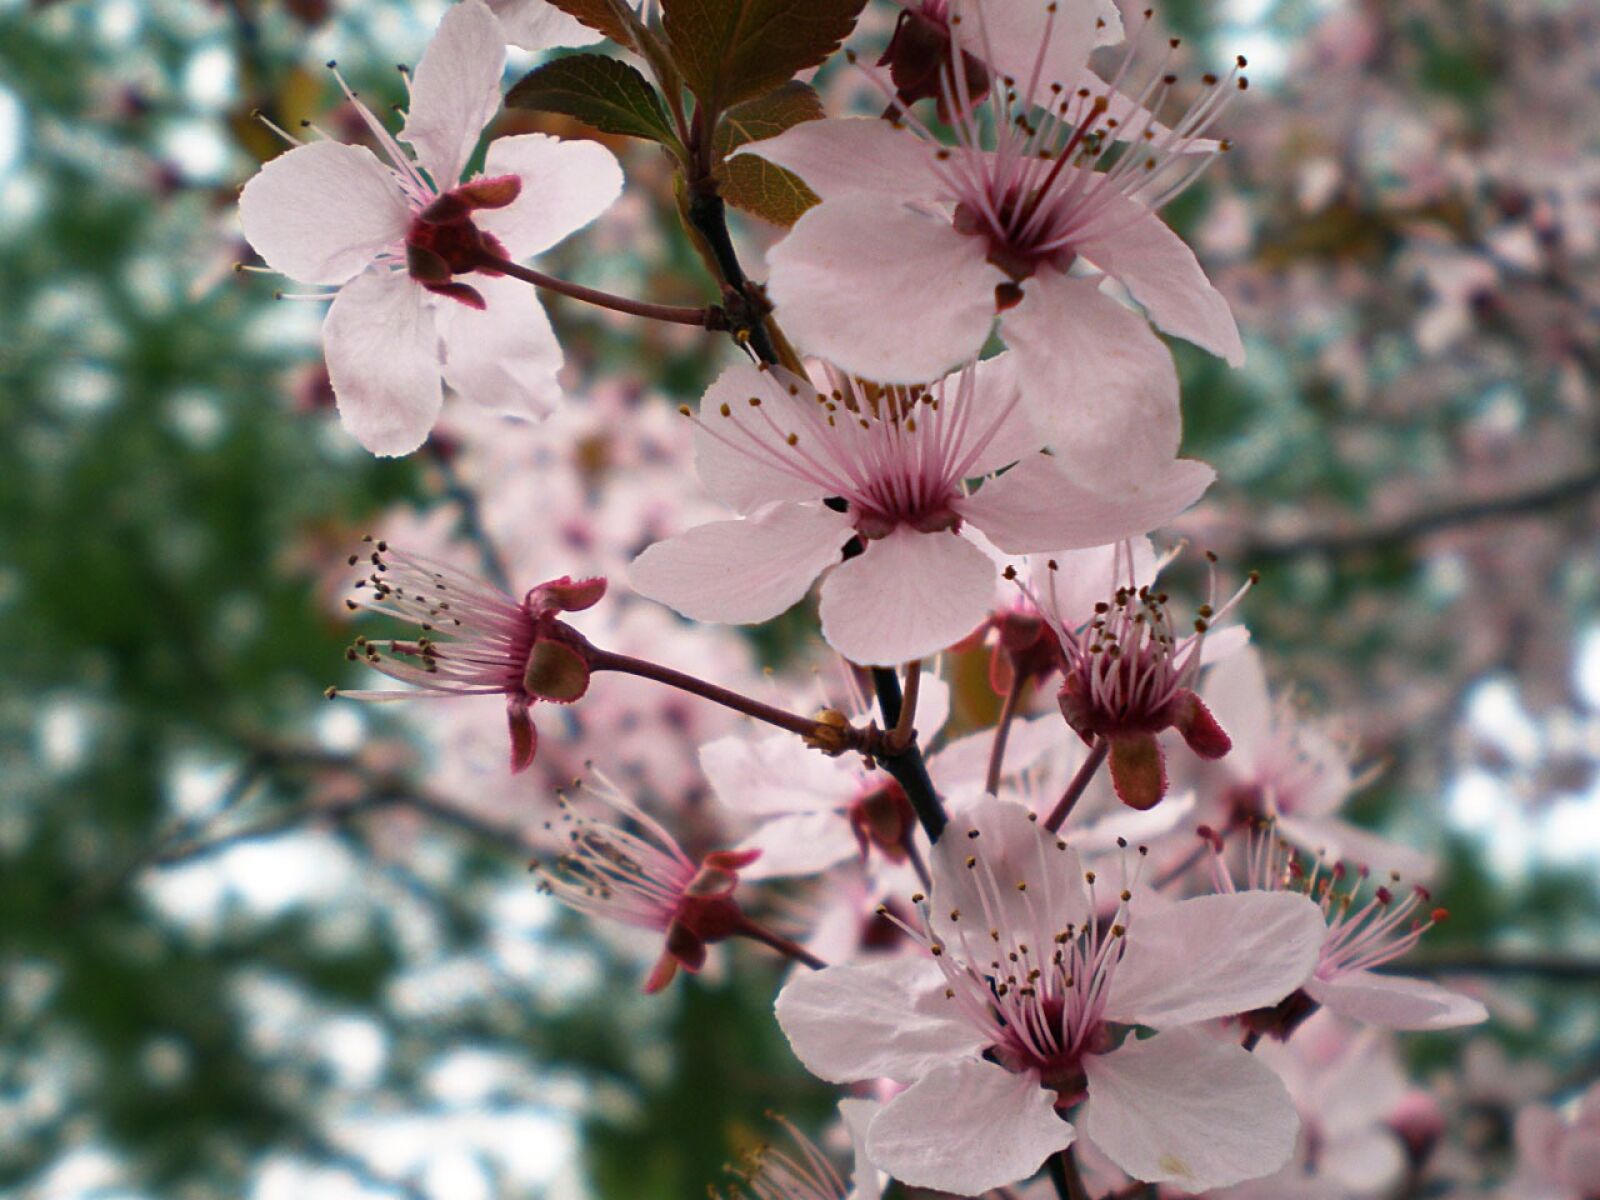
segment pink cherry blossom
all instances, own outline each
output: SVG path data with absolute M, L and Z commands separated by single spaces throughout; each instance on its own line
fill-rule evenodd
M 564 852 L 552 866 L 541 868 L 541 886 L 565 904 L 588 915 L 662 933 L 664 948 L 643 986 L 647 994 L 659 991 L 670 983 L 679 968 L 698 973 L 706 961 L 707 946 L 744 930 L 748 924 L 734 897 L 740 870 L 755 860 L 760 851 L 712 851 L 697 862 L 688 856 L 664 826 L 629 801 L 616 787 L 597 774 L 597 784 L 585 784 L 582 790 L 615 810 L 620 823 L 603 822 L 579 813 L 561 796 L 561 817 L 545 826 L 565 842 Z
M 697 422 L 697 468 L 707 490 L 742 515 L 736 520 L 710 523 L 651 547 L 635 561 L 629 574 L 636 589 L 695 620 L 750 624 L 773 618 L 803 598 L 818 575 L 827 572 L 821 591 L 822 633 L 833 647 L 855 663 L 889 665 L 930 655 L 958 641 L 985 620 L 997 571 L 987 553 L 964 534 L 969 525 L 1006 551 L 1091 545 L 1147 531 L 1193 503 L 1213 478 L 1210 468 L 1191 460 L 1169 460 L 1162 471 L 1119 488 L 1102 490 L 1078 480 L 1090 470 L 1075 453 L 1039 454 L 1039 438 L 1021 410 L 1013 355 L 974 364 L 931 386 L 877 388 L 828 369 L 824 391 L 780 368 L 732 367 L 705 394 Z M 972 490 L 966 482 L 1012 464 L 1012 469 Z
M 1196 140 L 1233 92 L 1234 79 L 1210 80 L 1202 96 L 1173 128 L 1158 132 L 1148 107 L 1112 117 L 1110 97 L 1079 82 L 1092 40 L 1091 8 L 1010 0 L 973 8 L 975 30 L 955 36 L 952 51 L 983 55 L 987 28 L 1020 22 L 1034 39 L 1034 60 L 1010 87 L 996 73 L 982 104 L 971 94 L 964 67 L 947 72 L 941 97 L 955 131 L 955 145 L 947 144 L 910 112 L 901 123 L 852 118 L 807 122 L 746 149 L 799 175 L 821 199 L 770 254 L 770 291 L 785 329 L 804 347 L 863 377 L 904 384 L 932 378 L 980 352 L 994 324 L 1018 357 L 1025 399 L 1047 443 L 1059 450 L 1085 448 L 1108 479 L 1169 459 L 1176 450 L 1179 422 L 1171 357 L 1141 318 L 1100 289 L 1100 276 L 1071 273 L 1080 258 L 1121 283 L 1159 326 L 1238 363 L 1244 354 L 1230 311 L 1184 243 L 1154 213 L 1193 179 L 1220 147 Z M 1067 39 L 1080 66 L 1071 80 L 1057 79 L 1056 39 Z M 1159 72 L 1139 100 L 1159 107 L 1174 78 Z M 1121 403 L 1084 403 L 1105 387 L 1114 387 Z M 1116 157 L 1119 131 L 1136 148 Z
M 414 159 L 353 94 L 350 99 L 389 161 L 385 163 L 365 147 L 324 140 L 298 146 L 266 164 L 241 192 L 240 211 L 246 238 L 272 269 L 306 283 L 336 287 L 322 334 L 329 372 L 343 424 L 366 448 L 380 455 L 408 454 L 425 440 L 441 409 L 443 383 L 478 404 L 520 415 L 542 415 L 560 394 L 556 378 L 563 356 L 532 289 L 481 265 L 484 254 L 517 260 L 542 252 L 596 218 L 621 193 L 621 168 L 603 146 L 534 134 L 496 139 L 488 149 L 484 175 L 463 182 L 463 172 L 483 129 L 498 109 L 505 51 L 501 28 L 482 0 L 467 0 L 449 9 L 410 82 L 410 106 L 400 138 L 412 144 Z
M 1489 1016 L 1481 1002 L 1423 980 L 1373 971 L 1410 951 L 1428 930 L 1448 916 L 1445 909 L 1433 907 L 1430 893 L 1419 885 L 1402 890 L 1398 872 L 1366 893 L 1368 870 L 1347 871 L 1341 862 L 1330 866 L 1319 856 L 1306 863 L 1269 825 L 1251 836 L 1238 882 L 1228 866 L 1221 838 L 1207 828 L 1201 832 L 1212 841 L 1214 877 L 1218 892 L 1231 895 L 1271 892 L 1307 895 L 1318 904 L 1326 923 L 1314 972 L 1303 988 L 1274 1009 L 1250 1014 L 1245 1021 L 1251 1029 L 1285 1039 L 1320 1005 L 1352 1020 L 1393 1030 L 1438 1030 L 1483 1022 Z
M 1068 724 L 1087 743 L 1108 743 L 1112 781 L 1123 804 L 1142 810 L 1154 807 L 1168 791 L 1165 755 L 1157 735 L 1168 729 L 1178 730 L 1191 750 L 1205 759 L 1221 758 L 1232 746 L 1229 737 L 1194 690 L 1210 625 L 1226 616 L 1243 594 L 1243 588 L 1219 608 L 1214 601 L 1200 606 L 1193 631 L 1180 638 L 1167 607 L 1167 594 L 1152 590 L 1158 567 L 1147 544 L 1128 542 L 1114 548 L 1108 564 L 1102 554 L 1084 561 L 1050 558 L 1029 589 L 1035 605 L 1058 639 L 1064 674 L 1057 702 Z M 1101 599 L 1085 606 L 1085 590 L 1099 583 Z
M 520 604 L 491 585 L 443 563 L 390 547 L 380 540 L 368 557 L 373 573 L 355 584 L 357 597 L 346 602 L 352 610 L 365 609 L 417 625 L 421 635 L 414 641 L 358 637 L 348 656 L 416 689 L 404 691 L 352 691 L 329 688 L 327 696 L 381 702 L 411 699 L 420 696 L 451 697 L 503 695 L 506 700 L 513 773 L 523 771 L 534 761 L 538 740 L 529 712 L 534 702 L 573 703 L 587 693 L 590 677 L 587 640 L 558 618 L 559 613 L 585 610 L 598 602 L 608 587 L 604 578 L 550 580 L 529 590 Z M 363 560 L 352 554 L 351 566 Z
M 990 798 L 960 816 L 933 850 L 931 898 L 917 897 L 920 921 L 907 929 L 928 955 L 833 967 L 792 980 L 778 996 L 777 1017 L 798 1057 L 816 1076 L 839 1083 L 884 1077 L 910 1085 L 888 1102 L 869 1127 L 868 1152 L 874 1162 L 907 1185 L 974 1195 L 1027 1178 L 1077 1136 L 1063 1113 L 1078 1106 L 1086 1136 L 1133 1178 L 1201 1191 L 1271 1172 L 1289 1159 L 1298 1125 L 1281 1082 L 1249 1053 L 1194 1026 L 1293 992 L 1311 971 L 1322 932 L 1317 908 L 1300 896 L 1203 897 L 1145 910 L 1131 903 L 1136 876 L 1112 885 L 1113 913 L 1102 917 L 1094 872 L 1084 873 L 1075 853 L 1014 804 Z M 1141 1040 L 1127 1029 L 1137 1024 L 1161 1031 Z

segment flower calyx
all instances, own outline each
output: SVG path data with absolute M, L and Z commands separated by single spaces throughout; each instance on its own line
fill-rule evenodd
M 519 197 L 523 183 L 516 174 L 475 179 L 440 194 L 413 216 L 404 241 L 408 273 L 429 292 L 448 297 L 479 311 L 486 307 L 483 297 L 474 287 L 456 280 L 455 276 L 481 270 L 491 275 L 497 273 L 483 265 L 487 258 L 506 258 L 506 249 L 496 238 L 477 227 L 472 218 L 475 210 L 505 208 Z

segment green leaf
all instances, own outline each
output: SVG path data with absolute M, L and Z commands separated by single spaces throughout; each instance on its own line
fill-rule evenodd
M 819 119 L 825 116 L 825 109 L 820 98 L 812 87 L 800 81 L 791 81 L 762 97 L 734 107 L 725 114 L 719 124 L 715 138 L 715 148 L 720 158 L 745 144 L 773 137 L 802 122 Z
M 727 156 L 741 146 L 775 136 L 804 121 L 819 119 L 825 115 L 821 100 L 809 85 L 793 80 L 762 97 L 731 108 L 719 123 L 715 139 L 718 163 L 715 171 L 721 193 L 727 202 L 766 221 L 788 227 L 819 199 L 795 174 L 753 155 Z
M 631 24 L 619 10 L 617 0 L 549 0 L 549 2 L 586 26 L 599 32 L 614 41 L 630 49 L 638 49 Z
M 538 67 L 523 78 L 507 93 L 507 106 L 569 115 L 603 132 L 641 138 L 670 146 L 680 145 L 659 95 L 638 70 L 620 60 L 593 53 L 564 56 Z
M 866 0 L 663 0 L 663 24 L 676 64 L 690 90 L 713 112 L 773 90 L 802 70 L 820 64 L 837 49 L 853 27 Z

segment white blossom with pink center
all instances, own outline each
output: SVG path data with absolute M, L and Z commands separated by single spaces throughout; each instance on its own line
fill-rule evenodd
M 932 898 L 919 898 L 920 923 L 907 929 L 928 955 L 833 967 L 793 979 L 778 996 L 776 1015 L 798 1057 L 815 1075 L 838 1084 L 885 1077 L 908 1086 L 887 1103 L 869 1127 L 868 1152 L 875 1163 L 906 1184 L 972 1196 L 1025 1179 L 1077 1137 L 1064 1113 L 1075 1107 L 1087 1138 L 1133 1178 L 1201 1191 L 1273 1172 L 1292 1154 L 1298 1121 L 1278 1077 L 1241 1047 L 1196 1026 L 1271 1003 L 1300 987 L 1314 965 L 1323 927 L 1316 907 L 1300 896 L 1209 896 L 1160 907 L 1131 905 L 1137 875 L 1115 884 L 1109 898 L 1068 845 L 1040 827 L 1021 806 L 990 798 L 957 817 L 932 855 Z M 1131 1026 L 1149 1026 L 1161 1032 L 1138 1039 Z
M 1368 869 L 1347 870 L 1341 862 L 1330 865 L 1321 857 L 1303 858 L 1269 826 L 1251 835 L 1238 882 L 1228 864 L 1222 839 L 1206 828 L 1201 834 L 1212 839 L 1215 887 L 1220 894 L 1245 895 L 1260 892 L 1300 894 L 1316 902 L 1326 921 L 1314 972 L 1302 989 L 1273 1011 L 1250 1015 L 1248 1026 L 1284 1039 L 1319 1005 L 1352 1020 L 1393 1030 L 1439 1030 L 1484 1022 L 1489 1015 L 1481 1002 L 1424 980 L 1374 971 L 1411 951 L 1428 930 L 1448 916 L 1445 909 L 1434 907 L 1430 893 L 1420 885 L 1402 887 L 1398 872 L 1367 891 Z
M 1092 471 L 1076 453 L 1039 454 L 1040 438 L 1021 409 L 1014 355 L 1004 355 L 968 366 L 931 386 L 867 386 L 828 367 L 822 388 L 781 369 L 741 365 L 728 369 L 705 394 L 697 420 L 696 468 L 707 490 L 742 516 L 708 524 L 651 547 L 635 561 L 629 574 L 636 589 L 695 620 L 735 623 L 765 622 L 799 601 L 824 570 L 820 612 L 823 636 L 844 657 L 861 664 L 891 665 L 936 653 L 973 631 L 987 616 L 996 578 L 996 564 L 964 532 L 970 525 L 1006 552 L 1098 544 L 1146 532 L 1198 500 L 1214 475 L 1204 463 L 1169 458 L 1161 472 L 1104 491 L 1079 480 Z M 1013 464 L 1012 469 L 972 490 L 968 482 Z M 860 552 L 838 560 L 851 542 Z
M 417 153 L 409 155 L 365 106 L 350 98 L 389 162 L 364 147 L 323 140 L 300 145 L 266 164 L 241 192 L 240 211 L 246 238 L 272 269 L 304 283 L 337 287 L 322 333 L 328 368 L 342 423 L 363 446 L 380 456 L 410 453 L 426 439 L 442 407 L 442 383 L 477 404 L 519 415 L 543 415 L 561 394 L 556 379 L 563 357 L 542 307 L 530 286 L 477 265 L 485 254 L 517 260 L 543 252 L 600 215 L 620 194 L 623 176 L 614 156 L 597 144 L 532 134 L 496 139 L 488 149 L 483 176 L 462 180 L 483 129 L 498 109 L 506 49 L 500 26 L 482 0 L 465 0 L 448 11 L 410 81 L 410 106 L 401 136 Z
M 1173 86 L 1164 64 L 1121 121 L 1111 115 L 1110 93 L 1050 77 L 1065 58 L 1083 64 L 1094 41 L 1091 6 L 1010 0 L 970 8 L 977 21 L 953 24 L 956 61 L 964 43 L 983 56 L 987 25 L 1017 22 L 1034 32 L 1034 62 L 1010 84 L 992 73 L 985 102 L 974 97 L 964 69 L 946 70 L 941 99 L 954 129 L 951 145 L 909 111 L 901 122 L 853 118 L 810 121 L 744 149 L 796 173 L 821 199 L 770 254 L 770 292 L 786 330 L 800 345 L 867 379 L 907 383 L 933 378 L 981 351 L 998 316 L 1001 335 L 1019 357 L 1025 400 L 1048 444 L 1059 450 L 1088 450 L 1104 478 L 1123 478 L 1173 457 L 1179 434 L 1177 383 L 1170 356 L 1142 318 L 1101 290 L 1101 275 L 1075 269 L 1080 260 L 1120 282 L 1156 324 L 1238 364 L 1244 353 L 1231 313 L 1187 246 L 1154 213 L 1193 179 L 1221 148 L 1198 137 L 1234 92 L 1234 79 L 1209 79 L 1203 95 L 1172 128 L 1158 131 L 1152 113 Z M 1118 402 L 1086 403 L 1109 387 Z

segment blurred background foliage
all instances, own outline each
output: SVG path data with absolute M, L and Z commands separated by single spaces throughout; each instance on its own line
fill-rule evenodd
M 776 969 L 755 957 L 649 1000 L 637 994 L 637 964 L 533 893 L 521 840 L 433 792 L 423 763 L 380 735 L 395 728 L 321 702 L 347 637 L 326 569 L 378 515 L 400 503 L 474 533 L 475 497 L 445 438 L 410 461 L 374 461 L 337 429 L 316 346 L 317 306 L 273 299 L 276 281 L 239 274 L 235 190 L 277 143 L 250 113 L 338 125 L 337 92 L 317 64 L 333 56 L 368 99 L 403 100 L 393 63 L 415 61 L 442 5 L 370 1 L 0 0 L 0 606 L 8 645 L 0 706 L 0 1193 L 22 1197 L 683 1196 L 699 1194 L 774 1106 L 815 1130 L 829 1098 L 794 1065 L 769 1016 Z M 1344 714 L 1360 761 L 1379 769 L 1355 814 L 1447 857 L 1440 893 L 1453 918 L 1429 943 L 1436 964 L 1482 973 L 1497 990 L 1495 1040 L 1551 1070 L 1546 1095 L 1600 1075 L 1594 965 L 1600 961 L 1600 628 L 1597 618 L 1596 242 L 1600 225 L 1600 17 L 1591 6 L 1529 1 L 1185 0 L 1161 9 L 1204 65 L 1246 48 L 1256 85 L 1229 118 L 1237 149 L 1173 212 L 1238 308 L 1253 357 L 1239 373 L 1181 347 L 1190 452 L 1216 463 L 1223 482 L 1183 532 L 1265 577 L 1246 614 L 1270 661 L 1314 709 Z M 631 147 L 629 208 L 551 257 L 547 270 L 666 302 L 703 302 L 706 286 L 673 223 L 670 181 L 658 156 Z M 621 386 L 653 405 L 690 399 L 728 353 L 723 344 L 605 321 L 554 303 L 574 387 Z M 1469 1147 L 1493 1168 L 1506 1151 L 1504 1113 L 1488 1113 Z M 975 658 L 954 664 L 969 721 L 990 705 Z M 1456 1060 L 1465 1039 L 1415 1040 L 1419 1077 Z M 787 653 L 806 622 L 794 616 L 758 637 L 761 662 Z M 397 810 L 421 822 L 401 852 L 387 842 Z M 582 132 L 516 113 L 500 129 Z M 882 35 L 892 14 L 875 6 L 862 43 Z M 743 226 L 754 261 L 771 232 Z

